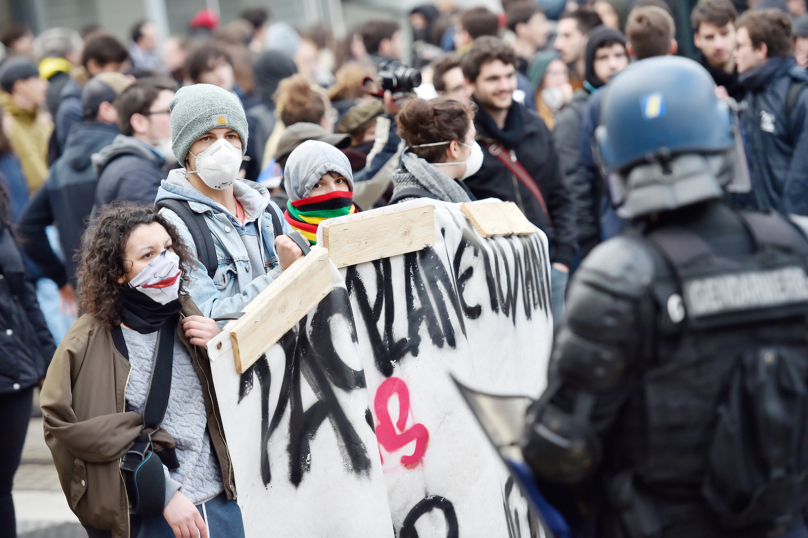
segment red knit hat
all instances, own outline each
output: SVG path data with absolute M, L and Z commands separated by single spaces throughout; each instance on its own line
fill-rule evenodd
M 201 28 L 207 28 L 211 30 L 216 30 L 220 22 L 218 16 L 214 10 L 207 8 L 205 8 L 195 15 L 191 21 L 190 25 L 192 29 Z

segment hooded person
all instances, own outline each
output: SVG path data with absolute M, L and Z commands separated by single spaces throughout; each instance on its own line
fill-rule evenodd
M 316 244 L 316 234 L 320 223 L 328 219 L 353 214 L 359 210 L 352 201 L 353 193 L 353 178 L 350 163 L 344 153 L 330 144 L 315 140 L 308 140 L 291 152 L 284 171 L 284 186 L 289 198 L 285 215 L 286 221 L 312 244 Z
M 197 84 L 180 89 L 170 102 L 172 149 L 177 160 L 183 167 L 171 171 L 161 185 L 155 201 L 161 212 L 174 225 L 199 262 L 190 272 L 189 294 L 207 317 L 213 317 L 241 310 L 303 253 L 285 233 L 291 232 L 291 227 L 283 222 L 281 210 L 272 202 L 266 186 L 237 178 L 248 140 L 248 128 L 244 110 L 237 96 L 231 92 L 210 84 Z
M 585 53 L 585 80 L 582 88 L 577 91 L 568 105 L 558 114 L 553 131 L 553 139 L 559 158 L 565 182 L 572 198 L 576 222 L 577 240 L 581 250 L 580 255 L 584 256 L 599 242 L 600 234 L 600 202 L 602 195 L 600 186 L 592 184 L 587 178 L 586 171 L 580 157 L 579 135 L 583 110 L 592 93 L 605 85 L 608 80 L 603 80 L 598 73 L 607 78 L 629 65 L 625 47 L 627 38 L 620 30 L 604 26 L 598 26 L 589 33 Z M 596 57 L 599 61 L 596 70 Z
M 261 171 L 266 143 L 273 131 L 276 123 L 276 105 L 273 97 L 281 81 L 297 73 L 297 67 L 291 56 L 280 50 L 266 50 L 255 56 L 252 61 L 253 79 L 253 93 L 259 102 L 247 110 L 246 115 L 251 143 L 246 154 L 249 160 L 245 165 L 246 178 L 255 180 Z

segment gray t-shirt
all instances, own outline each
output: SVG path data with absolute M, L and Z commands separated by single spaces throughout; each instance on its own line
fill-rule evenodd
M 176 454 L 180 467 L 170 472 L 170 479 L 177 484 L 167 484 L 167 496 L 179 487 L 184 495 L 195 505 L 214 497 L 223 491 L 220 468 L 207 431 L 207 419 L 202 385 L 196 372 L 187 349 L 175 335 L 171 390 L 165 415 L 161 426 L 173 437 L 176 443 Z M 126 391 L 126 401 L 135 412 L 143 414 L 152 370 L 157 333 L 144 334 L 122 327 L 132 368 Z

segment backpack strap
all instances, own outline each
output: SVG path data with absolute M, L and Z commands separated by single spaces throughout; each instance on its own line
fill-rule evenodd
M 197 258 L 206 269 L 209 276 L 212 280 L 218 267 L 218 260 L 216 254 L 212 233 L 206 224 L 204 215 L 194 212 L 187 201 L 182 201 L 174 199 L 162 199 L 155 204 L 158 209 L 163 208 L 171 209 L 184 223 L 188 229 L 193 239 L 197 253 Z
M 127 361 L 129 361 L 128 347 L 127 346 L 120 325 L 111 328 L 111 333 L 114 345 L 118 352 L 122 354 Z
M 787 94 L 785 112 L 786 110 L 786 118 L 790 118 L 791 113 L 794 108 L 795 107 L 801 92 L 806 86 L 806 82 L 796 81 L 792 81 Z
M 399 190 L 394 194 L 388 202 L 389 206 L 403 199 L 414 197 L 421 198 L 437 199 L 437 197 L 431 192 L 422 188 L 412 187 Z
M 646 236 L 661 253 L 674 267 L 678 273 L 680 267 L 699 257 L 712 255 L 713 251 L 707 243 L 697 235 L 687 230 L 677 227 L 668 227 L 655 230 Z
M 271 218 L 275 237 L 279 237 L 279 236 L 284 234 L 281 222 L 277 212 L 273 209 L 273 205 L 271 201 L 270 202 L 265 209 L 265 212 L 269 214 Z
M 769 245 L 795 253 L 808 258 L 808 243 L 799 234 L 792 224 L 785 220 L 776 213 L 767 214 L 763 213 L 741 212 L 741 217 L 754 238 L 758 250 L 762 249 Z

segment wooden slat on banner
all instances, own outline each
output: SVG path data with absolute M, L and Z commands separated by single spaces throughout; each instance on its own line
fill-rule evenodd
M 323 247 L 327 249 L 334 264 L 338 267 L 349 266 L 395 256 L 419 250 L 435 244 L 434 229 L 434 205 L 423 205 L 418 207 L 403 209 L 399 211 L 371 214 L 358 214 L 349 219 L 341 218 L 337 222 L 325 221 L 319 226 L 322 231 Z
M 462 204 L 461 209 L 474 227 L 484 237 L 489 237 L 519 235 L 530 235 L 536 231 L 535 226 L 526 218 L 517 205 L 512 202 L 475 202 Z
M 296 261 L 277 279 L 251 302 L 245 310 L 245 314 L 236 322 L 231 331 L 231 339 L 236 369 L 240 374 L 247 370 L 267 350 L 314 308 L 332 289 L 332 282 L 328 251 L 323 248 L 313 248 L 310 254 Z

